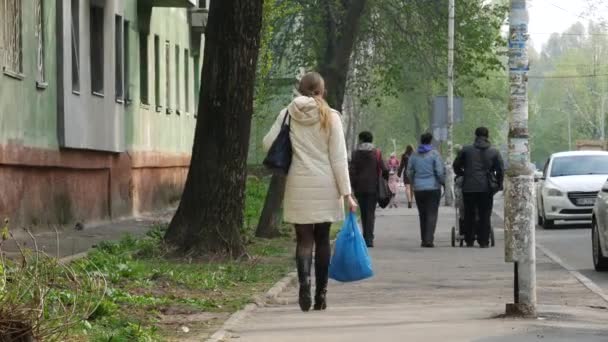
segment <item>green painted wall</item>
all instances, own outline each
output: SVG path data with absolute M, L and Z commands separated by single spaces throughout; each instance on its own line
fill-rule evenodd
M 37 40 L 35 36 L 35 27 L 36 21 L 34 5 L 34 1 L 22 1 L 22 9 L 23 13 L 22 24 L 23 79 L 16 79 L 8 76 L 0 70 L 0 145 L 9 143 L 35 147 L 56 149 L 58 145 L 57 136 L 57 104 L 56 39 L 56 7 L 46 5 L 43 10 L 44 50 L 45 54 L 46 80 L 49 86 L 45 89 L 37 89 L 36 85 L 37 77 Z
M 126 56 L 129 60 L 130 70 L 125 87 L 129 90 L 131 101 L 126 107 L 125 118 L 126 149 L 134 151 L 151 151 L 171 153 L 190 153 L 196 121 L 194 115 L 196 99 L 199 95 L 195 91 L 195 77 L 200 77 L 200 72 L 194 70 L 194 62 L 190 41 L 190 30 L 187 18 L 187 8 L 153 8 L 148 48 L 149 64 L 149 91 L 151 104 L 149 108 L 141 105 L 140 97 L 139 42 L 140 37 L 138 24 L 136 0 L 116 0 L 125 5 L 124 19 L 129 21 L 129 50 Z M 45 55 L 47 89 L 36 89 L 36 49 L 34 1 L 23 1 L 23 79 L 19 80 L 0 73 L 0 144 L 20 144 L 25 146 L 52 149 L 58 149 L 57 126 L 57 84 L 56 6 L 55 2 L 44 2 Z M 154 34 L 158 34 L 161 42 L 160 75 L 162 112 L 156 112 L 154 93 Z M 170 41 L 171 51 L 170 59 L 172 104 L 173 114 L 167 114 L 165 101 L 166 87 L 165 66 L 166 62 L 164 44 L 166 40 Z M 180 46 L 180 90 L 181 115 L 176 114 L 175 71 L 175 44 Z M 188 106 L 185 105 L 186 78 L 184 69 L 184 49 L 188 49 L 190 53 L 188 60 L 189 68 L 188 80 L 190 93 Z
M 126 116 L 126 142 L 130 150 L 139 151 L 154 151 L 178 153 L 190 153 L 192 145 L 196 120 L 194 116 L 195 108 L 195 99 L 199 97 L 195 90 L 195 77 L 200 77 L 200 72 L 195 71 L 194 60 L 190 40 L 190 29 L 187 18 L 187 10 L 182 8 L 153 8 L 150 26 L 150 32 L 148 36 L 148 82 L 149 106 L 143 105 L 140 98 L 140 72 L 139 68 L 140 52 L 140 34 L 138 30 L 136 5 L 134 1 L 125 4 L 125 18 L 132 21 L 129 38 L 132 43 L 129 53 L 131 69 L 128 86 L 132 95 L 132 103 L 128 106 Z M 155 63 L 154 38 L 155 34 L 159 36 L 160 46 L 160 56 L 159 60 L 160 74 L 160 98 L 161 110 L 157 112 L 154 84 L 155 76 Z M 167 113 L 166 63 L 165 46 L 166 41 L 170 41 L 170 81 L 171 105 L 172 113 Z M 175 50 L 177 44 L 180 50 L 179 59 L 180 107 L 181 115 L 176 112 L 176 63 Z M 188 49 L 188 81 L 184 69 L 184 49 Z M 186 81 L 189 85 L 188 103 L 186 106 Z

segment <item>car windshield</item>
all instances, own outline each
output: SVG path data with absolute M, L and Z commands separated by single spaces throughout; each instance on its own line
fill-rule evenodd
M 588 155 L 586 156 L 572 156 L 558 157 L 553 160 L 551 171 L 551 177 L 575 176 L 578 175 L 608 175 L 608 156 L 600 155 Z

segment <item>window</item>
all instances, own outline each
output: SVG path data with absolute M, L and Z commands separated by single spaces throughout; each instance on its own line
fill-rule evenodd
M 72 90 L 76 92 L 80 92 L 80 58 L 79 60 L 80 52 L 80 37 L 79 33 L 80 28 L 79 11 L 79 0 L 71 0 L 71 32 L 72 40 L 71 38 L 72 56 Z
M 187 112 L 191 112 L 190 103 L 190 93 L 189 95 L 190 90 L 189 63 L 189 53 L 188 49 L 184 49 L 184 74 L 185 86 L 184 91 L 185 101 L 184 110 Z
M 180 49 L 178 45 L 176 45 L 175 48 L 175 93 L 176 111 L 179 115 L 181 109 L 182 109 L 181 105 L 180 88 L 180 76 L 181 76 L 179 67 L 181 60 L 180 53 Z
M 3 7 L 4 18 L 1 18 L 0 25 L 3 25 L 4 35 L 2 44 L 4 53 L 3 70 L 10 74 L 14 73 L 19 74 L 23 72 L 22 33 L 22 19 L 21 0 L 2 0 L 0 3 Z
M 103 95 L 104 91 L 104 59 L 103 55 L 104 47 L 104 9 L 101 7 L 91 6 L 90 11 L 90 45 L 91 67 L 91 89 L 94 95 Z
M 166 105 L 168 114 L 172 112 L 171 105 L 171 89 L 170 85 L 171 81 L 171 77 L 170 72 L 171 72 L 170 59 L 171 53 L 170 46 L 170 42 L 166 40 L 165 45 L 165 86 Z
M 140 72 L 140 100 L 142 104 L 148 105 L 150 104 L 149 97 L 149 82 L 148 75 L 149 71 L 148 67 L 149 63 L 148 50 L 148 35 L 144 32 L 139 32 L 139 52 L 140 60 L 139 58 Z
M 35 10 L 36 20 L 35 35 L 37 43 L 37 77 L 36 82 L 38 87 L 45 87 L 45 65 L 44 58 L 45 60 L 44 45 L 45 41 L 44 36 L 44 10 L 42 2 L 44 0 L 35 0 Z
M 584 155 L 582 156 L 567 156 L 554 158 L 551 167 L 551 177 L 559 177 L 585 175 L 608 175 L 608 157 L 601 155 Z
M 200 56 L 195 54 L 194 59 L 194 97 L 195 101 L 194 116 L 196 117 L 198 112 L 200 81 L 200 76 L 201 78 L 200 69 Z
M 124 101 L 124 73 L 123 66 L 124 62 L 123 41 L 123 26 L 122 17 L 116 14 L 115 19 L 115 81 L 116 101 Z
M 160 98 L 160 43 L 159 36 L 155 34 L 154 39 L 154 58 L 155 68 L 154 66 L 155 74 L 155 96 L 156 110 L 160 112 L 161 107 Z
M 129 29 L 130 22 L 125 20 L 123 24 L 123 64 L 124 62 L 123 68 L 124 72 L 123 73 L 124 95 L 125 101 L 128 105 L 131 99 L 130 88 L 130 60 L 129 62 L 130 50 Z
M 199 0 L 198 3 L 199 3 L 198 6 L 200 8 L 207 8 L 207 0 Z

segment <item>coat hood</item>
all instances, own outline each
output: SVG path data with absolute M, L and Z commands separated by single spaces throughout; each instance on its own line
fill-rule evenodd
M 485 150 L 490 148 L 492 146 L 490 142 L 487 138 L 483 137 L 477 137 L 474 143 L 474 146 L 479 149 Z
M 320 116 L 318 106 L 314 98 L 305 96 L 299 96 L 294 99 L 288 107 L 288 110 L 292 119 L 302 125 L 307 126 L 312 126 L 320 121 Z

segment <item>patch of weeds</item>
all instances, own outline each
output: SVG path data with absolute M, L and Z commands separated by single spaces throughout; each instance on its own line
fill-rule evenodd
M 265 200 L 269 185 L 269 180 L 266 178 L 249 177 L 247 181 L 247 188 L 244 213 L 245 223 L 241 232 L 242 236 L 249 242 L 252 238 L 257 224 L 264 205 Z

